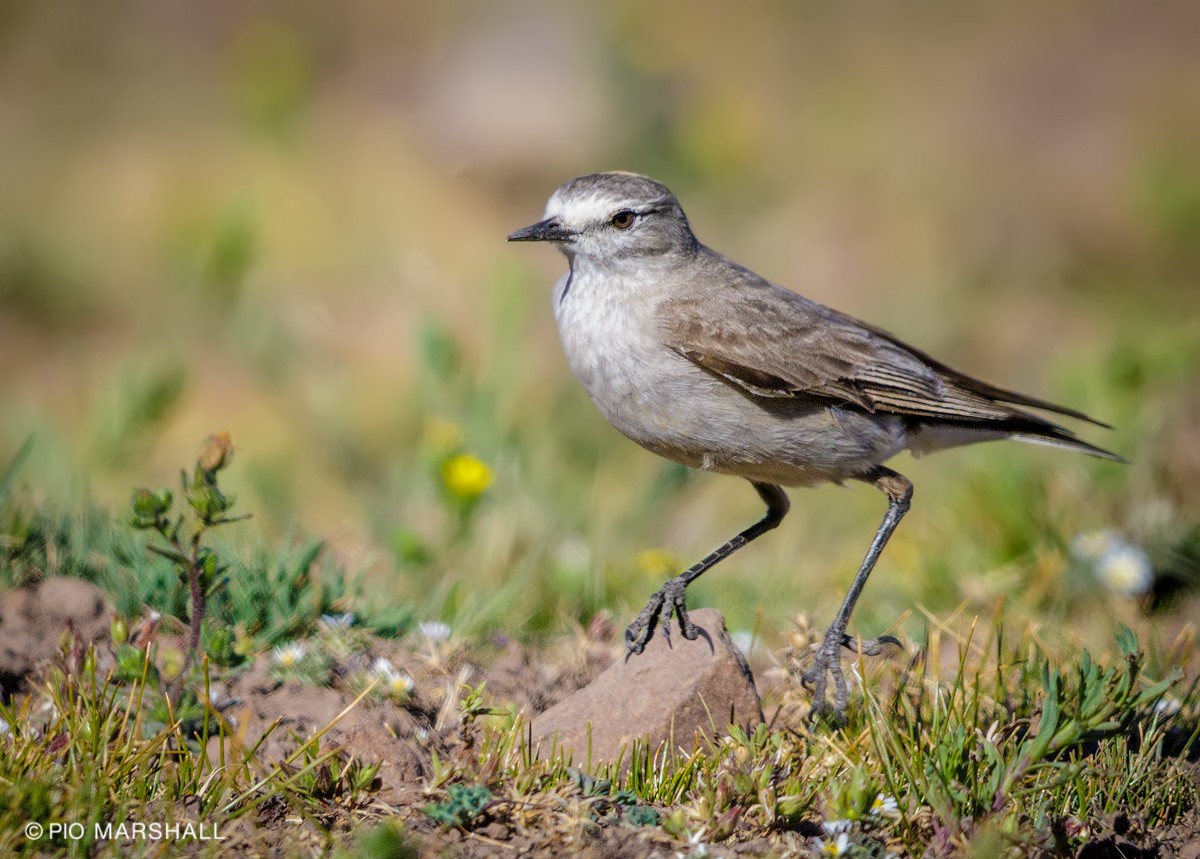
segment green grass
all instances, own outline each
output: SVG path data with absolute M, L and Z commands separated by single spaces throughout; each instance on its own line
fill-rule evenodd
M 140 821 L 178 827 L 203 825 L 210 836 L 258 814 L 265 805 L 282 804 L 305 819 L 328 820 L 331 808 L 346 815 L 370 803 L 378 765 L 366 765 L 336 749 L 321 750 L 321 737 L 338 719 L 310 737 L 294 737 L 295 749 L 285 760 L 267 766 L 256 757 L 261 744 L 279 727 L 273 725 L 252 747 L 240 744 L 230 722 L 210 705 L 200 705 L 198 717 L 188 718 L 164 696 L 150 657 L 141 677 L 122 677 L 120 672 L 98 673 L 96 652 L 67 646 L 40 686 L 20 707 L 0 707 L 4 728 L 0 746 L 0 851 L 9 856 L 47 851 L 64 855 L 151 855 L 157 848 L 154 839 L 97 839 L 97 835 Z M 28 838 L 25 826 L 33 820 L 43 825 L 43 837 Z M 208 673 L 204 671 L 201 700 L 208 701 Z M 35 705 L 49 710 L 49 719 L 29 710 Z M 351 703 L 351 708 L 370 692 L 369 688 Z M 209 842 L 216 851 L 221 842 Z
M 938 679 L 926 667 L 871 669 L 843 729 L 831 730 L 784 718 L 749 733 L 735 727 L 722 741 L 689 754 L 633 746 L 627 770 L 606 766 L 587 776 L 566 760 L 531 758 L 519 723 L 488 731 L 476 751 L 440 765 L 433 780 L 435 794 L 449 799 L 427 811 L 441 822 L 470 829 L 484 820 L 508 820 L 550 831 L 580 824 L 600 826 L 611 804 L 640 805 L 656 809 L 664 832 L 678 842 L 734 843 L 764 838 L 780 850 L 805 846 L 803 834 L 825 824 L 848 833 L 853 855 L 920 855 L 938 839 L 962 847 L 994 835 L 1016 856 L 1038 847 L 1057 853 L 1077 848 L 1085 831 L 1097 831 L 1115 811 L 1136 812 L 1148 828 L 1172 824 L 1200 802 L 1200 785 L 1184 773 L 1186 762 L 1170 753 L 1169 733 L 1182 731 L 1193 744 L 1200 729 L 1200 696 L 1193 687 L 1179 712 L 1166 717 L 1157 705 L 1179 676 L 1148 682 L 1140 678 L 1141 658 L 1131 633 L 1125 629 L 1103 665 L 1085 651 L 1077 660 L 1057 666 L 1028 635 L 1005 641 L 998 630 L 990 643 L 963 640 L 952 678 Z M 804 693 L 793 673 L 766 704 L 794 713 Z M 487 800 L 463 811 L 462 785 L 471 785 Z
M 963 638 L 953 677 L 940 681 L 918 666 L 869 668 L 862 695 L 854 697 L 847 726 L 836 730 L 782 719 L 748 733 L 733 727 L 726 738 L 688 753 L 630 748 L 630 768 L 603 767 L 589 774 L 552 755 L 535 759 L 525 741 L 524 723 L 510 716 L 486 726 L 479 718 L 498 712 L 483 706 L 481 690 L 468 691 L 457 705 L 463 736 L 475 738 L 450 758 L 436 757 L 421 809 L 391 809 L 399 821 L 422 814 L 443 825 L 471 831 L 495 820 L 548 833 L 611 826 L 650 827 L 664 844 L 716 844 L 763 839 L 780 850 L 806 846 L 823 824 L 847 834 L 853 855 L 918 855 L 938 840 L 964 847 L 990 837 L 1018 856 L 1036 847 L 1056 853 L 1072 850 L 1117 811 L 1136 814 L 1147 829 L 1169 825 L 1200 804 L 1200 785 L 1183 775 L 1184 760 L 1171 753 L 1170 733 L 1184 732 L 1183 747 L 1195 744 L 1200 727 L 1200 693 L 1187 690 L 1177 713 L 1155 706 L 1178 678 L 1142 681 L 1136 643 L 1126 630 L 1102 663 L 1083 653 L 1074 663 L 1054 665 L 1029 636 L 1005 642 L 998 632 L 989 643 Z M 299 739 L 292 757 L 271 769 L 256 766 L 254 752 L 223 739 L 212 761 L 197 755 L 209 731 L 220 739 L 221 715 L 210 711 L 201 728 L 186 732 L 179 721 L 155 728 L 146 722 L 146 695 L 156 692 L 142 680 L 121 683 L 97 677 L 95 653 L 68 653 L 47 676 L 42 692 L 56 713 L 42 728 L 16 728 L 0 742 L 0 848 L 10 855 L 30 849 L 20 832 L 24 822 L 104 824 L 138 820 L 201 821 L 222 830 L 273 802 L 317 821 L 369 808 L 376 769 L 321 748 L 321 736 Z M 794 674 L 774 689 L 766 709 L 796 707 L 804 695 Z M 36 846 L 82 857 L 94 848 L 91 839 L 47 841 Z M 37 724 L 30 713 L 4 709 L 0 716 L 13 727 Z M 351 843 L 331 830 L 324 849 Z M 377 808 L 360 821 L 388 815 Z

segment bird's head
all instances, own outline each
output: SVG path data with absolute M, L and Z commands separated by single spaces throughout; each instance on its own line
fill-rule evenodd
M 552 241 L 571 259 L 582 257 L 603 266 L 618 266 L 625 260 L 642 260 L 675 252 L 690 253 L 698 245 L 677 198 L 664 185 L 644 176 L 623 172 L 604 172 L 575 178 L 560 186 L 549 198 L 543 220 L 510 234 L 508 241 Z

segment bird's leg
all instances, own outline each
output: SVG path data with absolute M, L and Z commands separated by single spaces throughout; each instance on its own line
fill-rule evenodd
M 767 511 L 761 520 L 738 534 L 678 576 L 667 581 L 661 589 L 654 594 L 626 631 L 627 656 L 642 652 L 657 626 L 661 626 L 664 635 L 669 639 L 669 626 L 672 613 L 677 617 L 682 635 L 689 640 L 695 640 L 702 632 L 688 617 L 685 598 L 686 587 L 708 569 L 758 537 L 779 525 L 789 509 L 789 501 L 782 488 L 774 484 L 750 481 L 767 506 Z
M 843 718 L 848 696 L 846 681 L 840 663 L 840 652 L 843 647 L 867 655 L 878 655 L 887 643 L 900 644 L 892 635 L 861 642 L 861 650 L 855 639 L 846 633 L 849 619 L 858 598 L 879 556 L 896 527 L 909 508 L 913 489 L 910 481 L 902 475 L 882 466 L 878 466 L 859 479 L 872 484 L 886 494 L 889 500 L 889 506 L 869 549 L 835 619 L 817 650 L 813 664 L 803 675 L 803 683 L 813 691 L 815 715 L 830 713 L 839 721 Z M 825 696 L 829 676 L 834 680 L 834 700 L 831 708 Z

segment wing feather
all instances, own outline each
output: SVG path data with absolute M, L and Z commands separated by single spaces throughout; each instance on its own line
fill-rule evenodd
M 1098 423 L 1081 413 L 1043 400 L 993 386 L 951 368 L 879 328 L 840 313 L 769 282 L 709 251 L 708 266 L 721 268 L 686 296 L 667 299 L 659 305 L 660 330 L 667 345 L 698 365 L 760 397 L 808 397 L 857 406 L 868 411 L 894 413 L 927 420 L 944 420 L 974 424 L 1009 423 L 1028 431 L 1073 437 L 1069 430 L 1012 405 L 1028 406 Z

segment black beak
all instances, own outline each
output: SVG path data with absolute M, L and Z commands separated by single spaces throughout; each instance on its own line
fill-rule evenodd
M 572 231 L 561 226 L 555 219 L 551 218 L 539 222 L 513 232 L 507 237 L 507 241 L 545 241 L 560 242 L 572 240 L 576 234 Z

